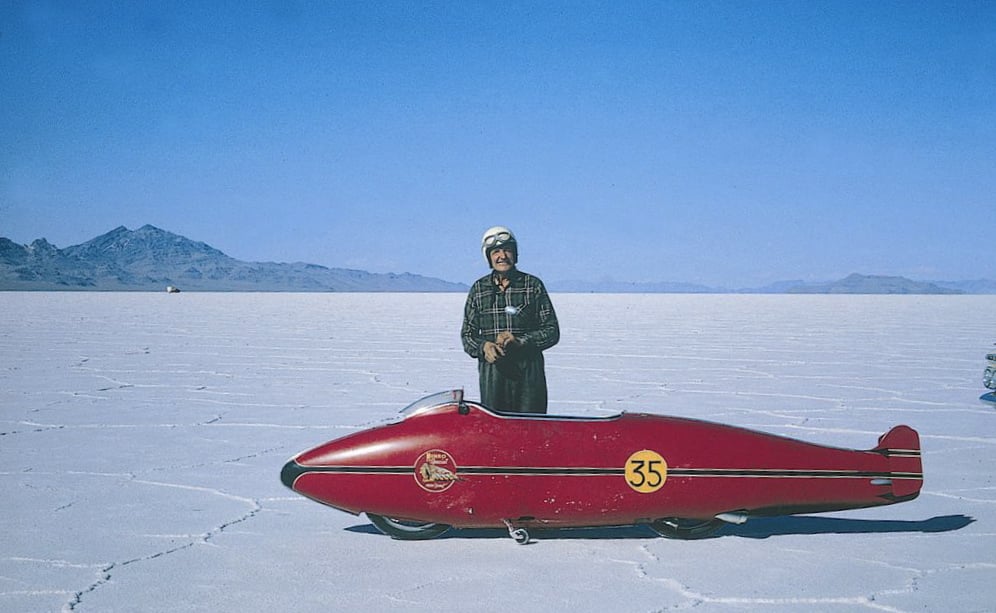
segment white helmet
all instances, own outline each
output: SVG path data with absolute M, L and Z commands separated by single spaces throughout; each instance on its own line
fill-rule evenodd
M 515 237 L 511 230 L 503 226 L 494 226 L 485 231 L 482 237 L 482 253 L 489 266 L 491 265 L 489 254 L 491 250 L 500 247 L 504 247 L 513 252 L 515 262 L 518 263 L 518 251 L 517 242 Z

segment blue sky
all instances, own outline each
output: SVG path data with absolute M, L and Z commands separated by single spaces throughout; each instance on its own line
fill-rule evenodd
M 730 287 L 756 286 L 783 279 L 832 280 L 854 272 L 949 280 L 996 278 L 996 2 L 376 2 L 44 1 L 0 0 L 0 235 L 24 244 L 43 236 L 60 248 L 85 241 L 122 224 L 133 229 L 148 223 L 210 244 L 241 260 L 300 261 L 380 272 L 413 272 L 468 283 L 485 272 L 479 234 L 493 224 L 509 225 L 520 238 L 521 268 L 549 280 L 683 281 Z

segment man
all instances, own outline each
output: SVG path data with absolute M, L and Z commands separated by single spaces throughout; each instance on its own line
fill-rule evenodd
M 491 269 L 490 273 L 475 282 L 467 297 L 461 334 L 464 350 L 478 361 L 481 400 L 484 405 L 499 411 L 534 413 L 545 413 L 547 409 L 547 389 L 542 351 L 554 346 L 559 340 L 559 326 L 553 306 L 541 279 L 518 270 L 518 244 L 513 234 L 507 227 L 497 226 L 486 231 L 482 239 L 482 252 Z

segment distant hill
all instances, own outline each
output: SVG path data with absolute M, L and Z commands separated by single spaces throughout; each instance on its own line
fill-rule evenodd
M 996 294 L 996 281 L 985 279 L 977 279 L 979 280 L 960 281 L 956 282 L 948 281 L 932 281 L 933 284 L 943 288 L 958 290 L 968 294 Z
M 230 257 L 213 247 L 149 225 L 133 231 L 122 226 L 82 244 L 60 249 L 40 238 L 29 245 L 19 245 L 0 237 L 0 290 L 41 290 L 164 291 L 167 286 L 175 286 L 181 290 L 214 291 L 377 292 L 467 292 L 469 286 L 412 274 L 381 274 L 302 263 L 245 262 Z
M 915 281 L 902 277 L 853 274 L 841 280 L 821 283 L 809 283 L 799 280 L 779 281 L 762 287 L 733 289 L 678 282 L 642 283 L 633 283 L 610 280 L 592 281 L 556 281 L 548 283 L 549 291 L 569 293 L 673 293 L 690 294 L 694 293 L 745 294 L 957 294 L 996 294 L 996 282 L 984 279 L 973 281 L 951 282 L 940 281 L 926 282 Z
M 961 290 L 941 287 L 934 283 L 913 281 L 903 277 L 887 276 L 863 275 L 855 273 L 841 280 L 820 284 L 803 284 L 788 288 L 784 291 L 795 294 L 961 294 L 966 292 Z

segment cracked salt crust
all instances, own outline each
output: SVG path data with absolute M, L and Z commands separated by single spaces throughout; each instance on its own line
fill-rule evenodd
M 637 528 L 537 533 L 535 546 L 519 549 L 500 531 L 456 531 L 437 541 L 405 544 L 382 537 L 361 519 L 289 495 L 278 479 L 280 465 L 296 451 L 381 421 L 423 394 L 461 386 L 476 398 L 476 367 L 458 345 L 463 296 L 230 294 L 83 294 L 3 293 L 0 304 L 0 610 L 220 610 L 649 611 L 692 608 L 704 611 L 856 611 L 987 610 L 996 600 L 996 509 L 991 468 L 996 460 L 995 410 L 978 402 L 981 355 L 992 345 L 994 297 L 555 296 L 564 339 L 546 355 L 553 413 L 598 414 L 643 410 L 715 420 L 845 447 L 868 447 L 893 424 L 906 422 L 920 431 L 924 446 L 925 487 L 920 499 L 903 505 L 820 516 L 752 520 L 704 542 L 667 541 Z

